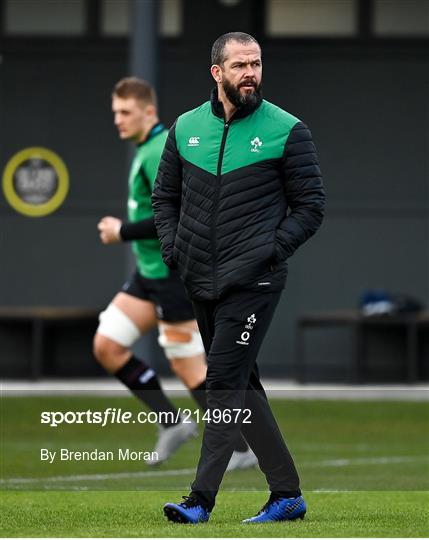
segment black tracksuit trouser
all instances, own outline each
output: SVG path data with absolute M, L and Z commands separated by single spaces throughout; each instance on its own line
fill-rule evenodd
M 195 480 L 192 484 L 192 491 L 210 510 L 214 505 L 217 492 L 234 449 L 234 445 L 241 432 L 258 459 L 260 468 L 266 477 L 270 490 L 284 496 L 294 497 L 300 495 L 299 478 L 294 463 L 277 424 L 260 381 L 256 359 L 282 292 L 260 293 L 248 290 L 240 290 L 228 293 L 223 299 L 211 301 L 193 301 L 194 310 L 207 355 L 207 371 L 206 388 L 208 409 L 212 412 L 239 409 L 250 409 L 250 423 L 241 423 L 248 413 L 242 416 L 240 421 L 236 423 L 225 414 L 225 422 L 205 422 L 201 453 Z

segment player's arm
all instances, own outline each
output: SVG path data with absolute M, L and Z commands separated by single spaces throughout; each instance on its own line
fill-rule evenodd
M 155 222 L 153 217 L 135 222 L 124 222 L 117 218 L 110 216 L 104 216 L 98 224 L 98 229 L 100 233 L 100 238 L 103 243 L 108 244 L 137 240 L 158 238 L 157 237 Z
M 136 221 L 123 221 L 114 217 L 106 216 L 99 222 L 98 226 L 101 241 L 106 244 L 110 244 L 114 243 L 157 238 L 157 234 L 155 225 L 154 216 L 148 218 Z M 142 180 L 147 186 L 149 193 L 153 192 L 152 191 L 156 176 L 157 164 L 159 161 L 159 157 L 154 156 L 154 163 L 151 163 L 147 170 L 142 166 L 140 171 Z
M 175 266 L 173 252 L 180 212 L 182 175 L 182 165 L 176 144 L 175 131 L 175 123 L 170 130 L 162 155 L 152 196 L 152 202 L 155 218 L 156 229 L 161 243 L 162 254 L 165 264 L 171 268 Z
M 150 218 L 133 222 L 122 222 L 119 232 L 119 235 L 122 241 L 128 241 L 148 239 L 152 239 L 157 238 L 157 235 L 154 217 L 150 217 Z
M 325 200 L 322 178 L 315 146 L 309 129 L 304 123 L 298 122 L 291 130 L 286 144 L 282 162 L 282 166 L 284 174 L 284 191 L 290 212 L 281 222 L 276 233 L 276 260 L 284 260 L 292 255 L 299 246 L 315 233 L 323 220 Z

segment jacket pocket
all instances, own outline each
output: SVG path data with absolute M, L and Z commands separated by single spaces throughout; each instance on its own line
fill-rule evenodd
M 275 263 L 279 263 L 284 262 L 287 260 L 287 253 L 279 237 L 276 232 L 274 247 L 274 252 L 273 259 Z
M 172 253 L 172 260 L 175 265 L 177 265 L 178 261 L 178 258 L 179 254 L 178 249 L 176 245 L 176 243 L 174 243 Z

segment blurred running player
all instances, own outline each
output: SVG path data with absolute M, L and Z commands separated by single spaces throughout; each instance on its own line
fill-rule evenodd
M 204 349 L 191 304 L 176 270 L 171 270 L 163 263 L 152 210 L 151 197 L 160 159 L 168 132 L 159 120 L 155 92 L 147 82 L 130 76 L 119 81 L 114 88 L 112 96 L 112 107 L 115 125 L 122 140 L 130 140 L 137 146 L 129 175 L 128 222 L 111 216 L 104 216 L 97 225 L 102 243 L 131 242 L 136 261 L 136 270 L 100 316 L 100 323 L 94 339 L 94 353 L 99 363 L 128 387 L 136 397 L 157 413 L 166 412 L 174 413 L 166 416 L 176 416 L 176 409 L 163 391 L 155 371 L 141 359 L 133 355 L 131 347 L 142 336 L 157 326 L 159 330 L 159 343 L 170 362 L 172 370 L 190 391 L 195 400 L 204 411 L 207 407 L 205 389 L 206 367 Z M 167 420 L 161 425 L 159 437 L 155 450 L 158 454 L 157 463 L 164 461 L 197 432 L 195 423 L 184 423 L 179 420 L 178 424 Z M 230 462 L 229 470 L 254 466 L 258 461 L 244 440 L 240 438 Z

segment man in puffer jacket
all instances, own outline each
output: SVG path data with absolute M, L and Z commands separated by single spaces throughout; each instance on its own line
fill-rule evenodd
M 257 515 L 244 521 L 249 523 L 295 519 L 304 516 L 306 508 L 300 489 L 298 473 L 275 420 L 260 382 L 256 358 L 285 284 L 287 272 L 287 260 L 321 225 L 324 209 L 324 192 L 316 152 L 309 129 L 294 116 L 263 99 L 261 93 L 262 65 L 260 46 L 252 36 L 237 31 L 219 37 L 213 45 L 211 74 L 216 82 L 210 101 L 180 116 L 170 130 L 163 153 L 152 198 L 157 230 L 161 243 L 164 262 L 171 268 L 177 268 L 191 298 L 207 355 L 207 401 L 212 418 L 206 422 L 200 459 L 191 494 L 180 504 L 167 503 L 163 510 L 170 521 L 190 523 L 207 521 L 240 429 L 257 457 L 271 492 L 269 500 Z

